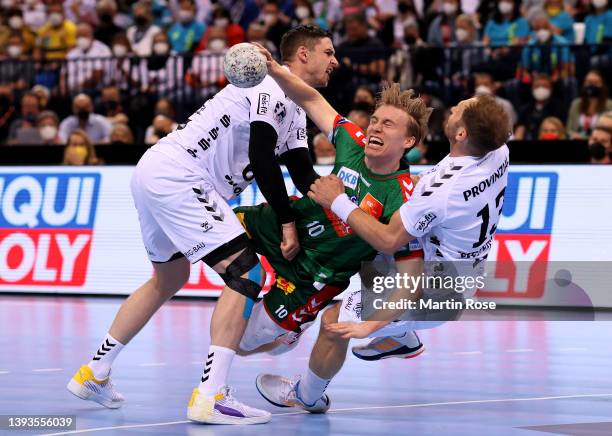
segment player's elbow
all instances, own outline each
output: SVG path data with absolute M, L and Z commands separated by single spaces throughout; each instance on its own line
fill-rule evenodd
M 388 255 L 392 255 L 399 250 L 402 246 L 401 241 L 399 235 L 395 235 L 390 232 L 385 232 L 380 241 L 380 245 L 376 248 L 381 252 Z

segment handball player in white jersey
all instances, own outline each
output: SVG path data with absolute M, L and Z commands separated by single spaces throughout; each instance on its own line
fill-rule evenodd
M 382 253 L 391 253 L 416 238 L 424 248 L 424 261 L 451 261 L 455 263 L 468 259 L 473 264 L 486 259 L 500 218 L 507 178 L 509 151 L 506 143 L 511 130 L 508 114 L 491 96 L 478 96 L 461 102 L 452 110 L 444 130 L 450 142 L 450 153 L 438 164 L 422 175 L 411 198 L 392 217 L 388 225 L 380 223 L 362 211 L 348 198 L 342 181 L 333 175 L 317 179 L 308 195 L 323 207 L 329 208 L 365 240 Z M 366 360 L 376 360 L 387 357 L 407 357 L 421 345 L 413 330 L 433 325 L 412 321 L 393 321 L 402 313 L 390 311 L 391 316 L 379 321 L 360 321 L 361 295 L 358 291 L 348 295 L 341 303 L 330 308 L 323 314 L 319 336 L 310 357 L 309 369 L 306 377 L 296 380 L 269 374 L 260 374 L 257 379 L 257 386 L 261 394 L 273 404 L 308 409 L 308 405 L 329 401 L 324 391 L 344 362 L 349 338 L 375 337 L 367 346 L 353 348 L 354 355 Z M 384 131 L 377 147 L 384 151 Z
M 281 170 L 275 157 L 282 156 L 296 186 L 305 194 L 318 175 L 313 170 L 307 144 L 305 112 L 283 94 L 274 80 L 267 76 L 259 86 L 244 89 L 229 85 L 209 100 L 182 125 L 160 141 L 143 155 L 133 174 L 131 188 L 139 219 L 144 244 L 155 271 L 155 276 L 139 288 L 123 303 L 108 333 L 91 361 L 80 368 L 68 385 L 68 389 L 80 398 L 94 400 L 109 408 L 119 408 L 124 399 L 113 387 L 110 377 L 111 366 L 119 351 L 134 337 L 161 305 L 183 287 L 189 277 L 190 263 L 203 261 L 220 275 L 226 285 L 215 307 L 210 326 L 211 345 L 205 357 L 205 367 L 199 384 L 192 394 L 187 413 L 189 419 L 199 422 L 221 424 L 251 424 L 268 422 L 272 416 L 269 412 L 248 407 L 235 399 L 226 383 L 230 366 L 250 315 L 251 308 L 261 289 L 258 258 L 243 228 L 227 202 L 241 193 L 255 179 L 267 201 L 274 209 L 282 226 L 283 241 L 280 249 L 289 261 L 299 252 L 299 244 L 293 217 Z M 326 87 L 331 73 L 338 66 L 330 34 L 314 26 L 300 26 L 286 33 L 281 42 L 281 57 L 287 68 L 314 87 Z

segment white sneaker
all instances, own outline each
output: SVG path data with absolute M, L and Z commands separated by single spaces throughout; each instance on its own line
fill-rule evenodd
M 67 385 L 67 389 L 76 396 L 82 399 L 95 401 L 108 408 L 115 409 L 121 407 L 124 400 L 123 395 L 116 391 L 109 375 L 108 377 L 102 380 L 95 379 L 92 369 L 87 365 L 82 365 Z
M 269 374 L 259 374 L 256 379 L 256 386 L 260 394 L 270 403 L 279 407 L 297 407 L 314 414 L 319 413 L 326 413 L 330 406 L 330 400 L 327 394 L 325 394 L 311 405 L 307 405 L 299 396 L 297 392 L 300 380 L 298 379 L 292 380 L 281 376 Z
M 213 396 L 206 396 L 200 393 L 197 388 L 194 389 L 188 406 L 187 417 L 190 420 L 202 423 L 211 424 L 257 424 L 266 423 L 271 420 L 271 413 L 266 411 L 253 408 L 241 403 L 233 397 L 233 390 L 228 386 L 222 386 L 218 393 Z
M 414 331 L 410 331 L 401 336 L 393 336 L 379 337 L 375 338 L 365 345 L 356 346 L 352 347 L 352 353 L 360 359 L 368 361 L 374 361 L 393 357 L 407 359 L 416 357 L 423 353 L 425 349 L 418 336 Z

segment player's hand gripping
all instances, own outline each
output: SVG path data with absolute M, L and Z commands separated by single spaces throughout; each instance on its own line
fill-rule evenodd
M 288 223 L 282 224 L 282 241 L 280 246 L 283 257 L 289 261 L 293 260 L 300 250 L 300 246 L 299 242 L 298 233 L 296 227 L 295 222 Z
M 344 339 L 361 339 L 369 337 L 373 333 L 388 324 L 388 322 L 376 321 L 363 321 L 358 323 L 352 322 L 343 322 L 333 323 L 325 325 L 325 329 L 332 333 L 339 335 Z
M 261 54 L 266 58 L 266 62 L 269 74 L 274 77 L 276 73 L 283 71 L 281 65 L 276 62 L 269 51 L 265 47 L 260 44 L 256 42 L 252 42 L 251 44 L 255 45 L 258 49 Z
M 308 197 L 309 197 L 324 208 L 331 208 L 331 205 L 337 197 L 345 192 L 344 185 L 342 181 L 334 174 L 328 176 L 320 177 L 312 184 L 308 193 Z

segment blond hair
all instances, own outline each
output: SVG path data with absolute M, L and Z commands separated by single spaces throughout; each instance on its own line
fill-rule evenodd
M 377 99 L 376 108 L 386 105 L 393 106 L 402 110 L 408 115 L 408 120 L 407 130 L 410 135 L 415 137 L 415 145 L 419 144 L 428 134 L 428 121 L 433 109 L 427 107 L 423 99 L 417 96 L 412 89 L 402 91 L 398 83 L 385 84 Z

